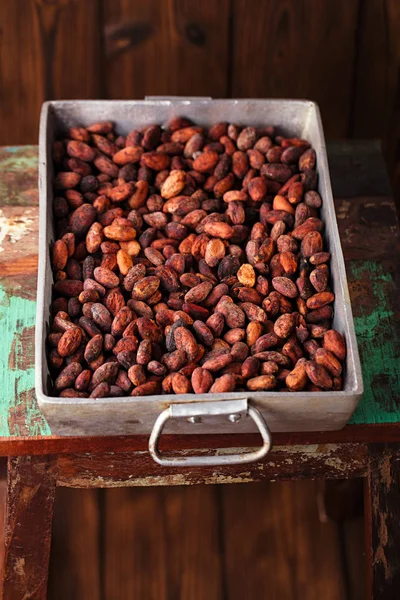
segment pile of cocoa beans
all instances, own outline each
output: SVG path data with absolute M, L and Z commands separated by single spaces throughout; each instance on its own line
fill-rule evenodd
M 309 391 L 340 390 L 346 349 L 344 337 L 332 328 L 334 293 L 330 290 L 329 253 L 324 243 L 320 209 L 322 201 L 317 189 L 316 154 L 305 139 L 281 137 L 271 126 L 258 128 L 220 122 L 207 129 L 179 116 L 171 120 L 165 129 L 156 124 L 118 136 L 111 122 L 100 122 L 87 127 L 72 127 L 53 146 L 55 168 L 53 209 L 56 239 L 50 250 L 54 279 L 48 354 L 55 394 L 64 397 L 106 397 L 244 391 Z

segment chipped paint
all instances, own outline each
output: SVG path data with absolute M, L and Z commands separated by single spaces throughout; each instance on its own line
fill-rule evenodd
M 375 522 L 379 524 L 377 531 L 377 535 L 378 543 L 373 558 L 373 565 L 381 564 L 383 566 L 385 579 L 387 581 L 391 580 L 392 576 L 392 572 L 386 554 L 386 548 L 389 542 L 389 538 L 387 522 L 389 516 L 387 510 L 380 502 L 380 494 L 376 492 L 372 494 L 372 507 Z M 392 482 L 391 470 L 390 465 L 392 458 L 391 454 L 384 454 L 380 459 L 378 465 L 378 474 L 379 484 L 385 486 L 385 494 L 389 493 Z
M 348 213 L 351 205 L 351 202 L 347 200 L 342 200 L 340 204 L 337 208 L 336 215 L 338 220 L 339 219 L 345 219 L 348 217 Z
M 14 570 L 15 572 L 19 577 L 24 578 L 26 577 L 25 570 L 25 559 L 23 558 L 19 558 L 15 560 Z
M 0 248 L 2 242 L 7 251 L 2 253 L 1 269 L 3 292 L 0 291 L 0 327 L 7 333 L 0 350 L 0 374 L 4 389 L 0 402 L 0 435 L 43 435 L 50 432 L 38 408 L 33 391 L 34 382 L 32 362 L 28 361 L 28 368 L 24 369 L 24 347 L 16 340 L 23 327 L 33 329 L 35 322 L 34 314 L 35 278 L 32 274 L 36 266 L 36 257 L 31 257 L 31 265 L 23 264 L 23 259 L 27 262 L 25 244 L 36 237 L 25 232 L 30 227 L 29 219 L 35 218 L 38 209 L 31 206 L 38 203 L 37 184 L 37 146 L 16 147 L 0 148 L 0 204 L 6 208 L 0 214 Z M 353 307 L 355 314 L 355 323 L 363 363 L 365 394 L 351 420 L 353 424 L 390 423 L 400 422 L 400 408 L 398 402 L 398 391 L 400 376 L 399 346 L 391 331 L 396 316 L 388 308 L 387 296 L 393 292 L 394 286 L 391 273 L 387 272 L 380 263 L 373 261 L 349 261 L 347 265 L 352 286 Z M 21 264 L 16 278 L 6 268 L 12 263 L 13 268 L 17 268 L 17 260 L 3 261 L 14 247 L 21 248 Z M 347 219 L 353 203 L 342 199 L 339 204 L 338 217 L 339 221 Z M 25 207 L 18 216 L 6 212 L 14 207 Z M 371 279 L 366 295 L 362 295 L 363 280 Z M 356 284 L 360 284 L 360 294 L 354 302 Z M 388 201 L 378 205 L 393 208 L 393 204 Z M 370 209 L 376 207 L 373 201 L 365 206 Z M 371 297 L 370 288 L 374 295 L 369 304 L 365 299 Z M 18 325 L 16 315 L 20 316 L 23 325 Z M 11 366 L 17 365 L 16 370 L 7 368 L 9 360 Z M 5 315 L 1 305 L 4 301 L 7 307 Z M 23 272 L 23 267 L 31 269 L 32 273 Z M 37 233 L 35 229 L 31 227 L 31 232 Z
M 396 316 L 388 307 L 388 296 L 394 293 L 394 283 L 391 273 L 386 271 L 380 263 L 373 261 L 351 261 L 348 265 L 352 280 L 367 291 L 366 295 L 360 292 L 357 303 L 353 302 L 354 320 L 363 369 L 364 395 L 350 421 L 354 424 L 377 423 L 396 423 L 400 421 L 399 394 L 400 370 L 400 346 L 398 337 L 393 333 L 396 322 Z
M 0 436 L 41 435 L 50 435 L 50 430 L 39 409 L 33 389 L 34 385 L 34 368 L 31 358 L 27 353 L 28 349 L 19 344 L 28 328 L 33 336 L 36 319 L 36 306 L 35 301 L 16 295 L 0 286 L 0 326 L 2 339 L 0 349 L 0 380 L 2 384 L 2 393 L 0 397 Z M 9 369 L 10 364 L 17 368 Z M 22 359 L 25 354 L 26 362 Z
M 391 465 L 391 456 L 387 454 L 383 456 L 379 466 L 379 473 L 381 480 L 384 484 L 386 488 L 386 493 L 389 492 L 390 488 L 392 484 Z
M 30 227 L 34 220 L 29 216 L 33 209 L 27 209 L 24 215 L 12 218 L 6 217 L 0 208 L 0 252 L 4 252 L 2 245 L 4 241 L 8 241 L 14 244 L 20 241 L 24 237 L 30 233 Z
M 0 148 L 0 206 L 10 205 L 17 206 L 30 206 L 38 204 L 38 188 L 37 184 L 38 174 L 38 146 L 15 146 Z
M 175 474 L 154 476 L 149 476 L 132 479 L 126 478 L 122 480 L 110 480 L 109 478 L 98 476 L 94 476 L 89 479 L 85 477 L 69 479 L 62 479 L 58 481 L 58 485 L 62 487 L 84 488 L 111 487 L 115 488 L 126 487 L 142 487 L 165 486 L 173 486 L 192 485 L 197 483 L 208 484 L 225 484 L 248 483 L 257 481 L 257 479 L 248 474 L 228 475 L 224 475 L 221 473 L 214 473 L 209 476 L 200 477 L 196 480 L 192 478 L 188 478 L 185 474 L 179 473 Z

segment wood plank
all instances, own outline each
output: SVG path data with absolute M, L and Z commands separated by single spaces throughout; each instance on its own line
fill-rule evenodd
M 399 91 L 398 70 L 400 66 L 400 42 L 398 33 L 400 29 L 400 6 L 396 0 L 365 0 L 360 6 L 359 35 L 355 76 L 355 92 L 353 121 L 351 125 L 351 135 L 361 137 L 369 137 L 374 136 L 384 138 L 387 144 L 390 138 L 399 139 L 400 135 L 398 96 Z
M 102 598 L 100 576 L 101 572 L 100 541 L 100 518 L 98 498 L 101 492 L 97 490 L 77 490 L 58 488 L 56 495 L 49 571 L 48 600 L 72 599 L 98 600 Z
M 197 486 L 191 489 L 182 488 L 170 489 L 130 489 L 105 490 L 105 529 L 104 533 L 105 563 L 105 594 L 108 600 L 143 599 L 164 599 L 218 600 L 222 597 L 221 588 L 221 558 L 219 554 L 218 519 L 215 488 Z
M 392 199 L 386 196 L 373 198 L 368 196 L 362 199 L 339 199 L 337 203 L 338 219 L 345 256 L 356 260 L 347 263 L 350 291 L 362 348 L 367 344 L 364 356 L 368 384 L 373 381 L 369 374 L 379 375 L 378 367 L 386 376 L 375 386 L 369 386 L 368 402 L 363 401 L 352 422 L 362 425 L 366 423 L 391 423 L 395 426 L 390 430 L 386 427 L 319 434 L 285 435 L 276 438 L 279 444 L 349 441 L 377 441 L 381 435 L 390 436 L 392 440 L 400 439 L 395 424 L 400 420 L 397 402 L 398 381 L 395 376 L 397 366 L 392 371 L 384 357 L 398 355 L 397 342 L 392 325 L 398 322 L 399 301 L 396 292 L 400 282 L 395 260 L 398 238 Z M 30 253 L 30 261 L 26 261 L 26 247 L 33 249 L 37 237 L 36 214 L 25 201 L 24 195 L 32 189 L 33 155 L 31 146 L 24 155 L 24 150 L 11 148 L 0 153 L 1 166 L 5 166 L 3 182 L 14 181 L 10 188 L 15 194 L 17 208 L 12 205 L 2 208 L 1 220 L 8 225 L 15 214 L 33 221 L 23 230 L 24 234 L 14 245 L 6 234 L 3 246 L 7 245 L 7 252 L 0 253 L 2 268 L 0 283 L 0 317 L 5 324 L 6 342 L 1 347 L 3 359 L 5 390 L 0 399 L 3 418 L 0 422 L 0 454 L 9 455 L 15 451 L 29 453 L 38 451 L 21 439 L 28 436 L 49 435 L 49 430 L 39 410 L 33 391 L 33 327 L 35 323 L 36 269 L 35 255 Z M 40 448 L 41 453 L 56 451 L 68 452 L 91 448 L 106 450 L 114 445 L 114 440 L 90 441 L 74 440 L 62 439 L 58 441 L 48 438 L 48 445 Z M 23 340 L 27 344 L 30 368 L 24 370 L 12 368 L 18 364 L 16 340 Z M 385 348 L 378 364 L 369 349 L 375 346 L 378 338 Z M 365 147 L 358 153 L 358 163 L 362 164 L 366 152 L 373 166 L 372 151 Z M 129 448 L 145 447 L 145 440 L 131 440 Z M 15 172 L 23 173 L 26 167 L 27 179 L 13 179 Z M 366 251 L 372 262 L 366 264 L 360 263 Z M 373 320 L 373 328 L 364 326 L 365 319 Z M 380 398 L 392 398 L 390 405 L 381 402 Z M 18 207 L 25 203 L 27 207 L 21 214 Z M 380 160 L 380 153 L 375 145 L 376 160 Z M 349 167 L 352 174 L 355 163 L 350 161 Z M 245 437 L 240 445 L 248 443 Z M 347 170 L 340 170 L 342 177 Z M 385 330 L 379 325 L 385 323 Z
M 186 485 L 204 483 L 244 483 L 261 480 L 315 478 L 321 477 L 345 479 L 349 477 L 360 477 L 365 475 L 367 464 L 367 452 L 365 446 L 356 444 L 336 445 L 320 445 L 289 447 L 275 447 L 262 462 L 219 467 L 197 467 L 185 468 L 160 466 L 153 461 L 148 451 L 129 453 L 112 452 L 93 455 L 88 453 L 60 455 L 58 484 L 62 486 L 83 488 L 103 487 L 174 485 Z M 191 453 L 180 450 L 173 454 L 184 456 Z M 198 453 L 209 455 L 212 451 L 205 449 Z M 233 448 L 231 452 L 242 452 L 243 448 Z
M 233 4 L 233 56 L 231 96 L 236 97 L 272 97 L 309 98 L 319 103 L 327 137 L 342 137 L 348 134 L 352 89 L 352 79 L 357 21 L 357 2 L 345 0 L 322 2 L 318 0 L 299 0 L 293 3 L 289 0 L 254 2 L 250 0 L 236 0 Z
M 97 0 L 53 0 L 49 3 L 45 0 L 3 0 L 0 4 L 0 21 L 2 25 L 0 40 L 0 79 L 2 83 L 0 91 L 0 101 L 2 108 L 0 115 L 0 144 L 35 143 L 38 137 L 38 128 L 40 108 L 43 101 L 52 98 L 79 98 L 102 97 L 102 75 L 103 71 L 101 45 L 101 30 L 99 22 L 99 8 Z
M 371 459 L 366 491 L 366 503 L 365 510 L 367 546 L 371 552 L 367 555 L 368 594 L 375 600 L 397 600 L 400 587 L 400 518 L 399 510 L 400 496 L 400 445 L 387 445 L 383 450 L 381 445 L 370 447 Z
M 254 599 L 263 597 L 312 600 L 336 600 L 344 597 L 344 582 L 341 572 L 340 551 L 337 525 L 331 522 L 321 523 L 318 519 L 316 496 L 317 484 L 313 482 L 281 483 L 264 483 L 253 486 L 223 486 L 220 491 L 223 503 L 227 596 L 232 600 L 245 598 Z
M 1 25 L 0 46 L 0 79 L 1 83 L 0 92 L 0 144 L 32 143 L 37 141 L 38 121 L 40 106 L 44 97 L 44 83 L 45 77 L 41 44 L 40 30 L 34 3 L 29 0 L 1 0 L 0 5 L 0 21 Z
M 2 596 L 5 600 L 19 600 L 23 598 L 33 598 L 37 600 L 45 600 L 46 596 L 47 579 L 51 537 L 51 528 L 56 485 L 57 461 L 55 457 L 10 457 L 8 463 L 7 490 L 7 505 L 5 527 L 5 552 L 1 586 Z
M 400 106 L 399 102 L 400 84 L 398 75 L 400 67 L 400 6 L 397 0 L 365 0 L 360 6 L 359 40 L 357 52 L 354 87 L 353 115 L 350 135 L 364 137 L 376 136 L 383 140 L 384 153 L 394 187 L 396 202 L 399 210 L 400 204 Z
M 366 596 L 366 562 L 365 551 L 364 528 L 364 519 L 363 514 L 359 516 L 347 519 L 340 525 L 341 531 L 346 570 L 348 594 L 349 600 L 365 600 Z
M 104 587 L 106 600 L 121 600 L 128 598 L 133 600 L 145 598 L 149 600 L 167 600 L 167 556 L 168 550 L 164 533 L 164 527 L 162 517 L 163 509 L 160 493 L 156 490 L 134 490 L 121 489 L 109 491 L 105 494 L 104 554 Z
M 190 598 L 192 600 L 219 600 L 224 597 L 222 570 L 222 550 L 220 536 L 220 509 L 217 488 L 213 486 L 197 486 L 190 488 L 165 488 L 159 490 L 162 495 L 162 503 L 164 508 L 162 516 L 164 523 L 167 546 L 168 595 L 170 600 Z
M 78 454 L 88 452 L 95 454 L 111 452 L 144 452 L 148 447 L 148 436 L 113 436 L 63 437 L 47 435 L 49 436 L 40 436 L 0 438 L 0 456 L 17 455 L 69 454 L 74 453 Z M 291 446 L 323 444 L 379 443 L 383 440 L 390 442 L 400 442 L 400 432 L 397 424 L 385 424 L 377 425 L 349 425 L 340 431 L 275 433 L 273 437 L 275 446 Z M 236 447 L 247 448 L 255 447 L 259 441 L 258 434 L 238 434 L 206 435 L 164 435 L 162 446 L 164 451 L 203 449 L 234 448 Z
M 103 0 L 103 5 L 105 24 L 104 36 L 107 59 L 106 71 L 107 81 L 107 96 L 111 98 L 142 98 L 146 95 L 202 95 L 220 97 L 227 95 L 229 0 L 193 2 L 192 0 L 148 0 L 144 2 L 137 0 Z
M 42 2 L 40 9 L 42 29 L 44 30 L 48 47 L 53 49 L 53 57 L 49 56 L 47 67 L 49 94 L 46 98 L 63 99 L 96 99 L 104 97 L 104 58 L 102 44 L 101 0 L 58 0 L 59 10 L 53 17 L 51 7 L 46 0 L 38 0 Z

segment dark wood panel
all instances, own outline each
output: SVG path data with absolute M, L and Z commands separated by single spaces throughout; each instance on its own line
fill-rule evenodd
M 168 594 L 169 600 L 204 600 L 221 600 L 224 596 L 223 587 L 222 552 L 224 544 L 220 538 L 221 522 L 221 517 L 219 509 L 218 492 L 216 486 L 196 486 L 190 487 L 166 488 L 162 490 L 162 514 L 168 551 Z
M 364 535 L 364 519 L 362 513 L 361 515 L 347 519 L 340 525 L 343 546 L 345 571 L 349 600 L 365 600 L 366 596 L 366 565 Z
M 104 555 L 104 587 L 106 600 L 123 600 L 127 598 L 134 600 L 167 600 L 167 558 L 168 550 L 164 533 L 164 525 L 162 519 L 163 506 L 160 493 L 156 490 L 148 489 L 137 490 L 119 489 L 105 494 Z
M 323 2 L 319 0 L 264 0 L 256 2 L 252 0 L 235 0 L 233 4 L 232 79 L 231 94 L 235 97 L 276 97 L 309 98 L 319 103 L 327 136 L 342 137 L 347 135 L 349 122 L 352 90 L 352 80 L 357 22 L 357 0 L 339 0 Z
M 41 103 L 47 99 L 60 98 L 94 98 L 102 96 L 102 52 L 100 44 L 101 36 L 98 0 L 54 0 L 50 3 L 43 0 L 1 0 L 0 5 L 0 144 L 19 144 L 36 143 L 38 136 L 38 128 Z
M 289 600 L 300 598 L 311 600 L 315 598 L 361 600 L 362 574 L 357 557 L 362 555 L 362 532 L 358 524 L 346 520 L 342 526 L 348 531 L 347 554 L 341 558 L 337 523 L 320 523 L 317 514 L 317 485 L 311 482 L 277 483 L 246 486 L 222 486 L 103 490 L 99 492 L 58 489 L 57 494 L 50 573 L 49 600 L 97 599 L 97 589 L 105 583 L 100 597 L 106 600 L 150 600 L 155 597 L 168 600 L 219 600 L 223 598 L 255 600 L 266 597 Z M 93 531 L 93 522 L 97 521 L 100 508 L 104 519 L 100 549 L 104 560 L 102 569 L 96 574 L 93 568 L 98 536 Z M 349 597 L 343 593 L 346 569 L 352 582 Z
M 395 135 L 400 138 L 400 126 L 399 122 L 400 108 L 399 102 L 400 88 L 399 70 L 400 66 L 400 3 L 396 0 L 364 0 L 360 5 L 359 30 L 354 92 L 354 111 L 352 127 L 349 133 L 357 137 L 385 137 Z
M 49 99 L 85 99 L 102 98 L 104 94 L 104 60 L 102 42 L 102 30 L 100 0 L 58 0 L 61 6 L 52 26 L 48 27 L 46 40 L 50 47 L 46 52 L 46 59 L 48 63 L 48 69 L 47 76 L 51 83 L 49 87 Z M 41 10 L 42 18 L 42 28 L 46 31 L 46 22 L 51 20 L 50 8 L 45 2 Z M 54 54 L 50 49 L 54 43 Z
M 0 5 L 0 144 L 25 144 L 37 141 L 37 128 L 40 108 L 44 95 L 44 65 L 39 25 L 34 4 L 26 0 L 1 0 Z
M 318 519 L 316 495 L 318 485 L 313 482 L 292 483 L 264 483 L 251 486 L 224 486 L 221 491 L 223 500 L 226 576 L 229 600 L 256 599 L 266 597 L 289 600 L 301 598 L 305 600 L 337 600 L 346 596 L 341 564 L 341 559 L 337 525 L 333 522 L 321 523 Z
M 382 140 L 385 156 L 394 187 L 398 210 L 400 206 L 400 49 L 400 3 L 396 0 L 364 0 L 360 5 L 359 40 L 357 51 L 357 67 L 355 73 L 352 128 L 349 132 L 351 136 L 364 137 L 376 136 Z
M 98 490 L 84 490 L 58 489 L 56 494 L 49 573 L 48 594 L 48 600 L 60 600 L 60 598 L 81 600 L 100 600 L 102 583 L 101 579 L 100 544 L 100 509 L 99 498 L 102 492 Z
M 400 445 L 389 445 L 383 450 L 381 445 L 370 447 L 371 455 L 370 471 L 366 487 L 365 510 L 367 547 L 370 553 L 367 557 L 369 593 L 374 600 L 397 600 L 399 596 L 400 582 L 400 515 L 399 511 L 400 499 Z
M 193 600 L 219 600 L 222 596 L 221 590 L 222 572 L 221 557 L 219 553 L 218 518 L 215 488 L 198 486 L 194 488 L 162 489 L 158 488 L 105 490 L 105 526 L 104 539 L 105 593 L 107 600 L 144 599 L 148 600 L 157 599 L 177 600 L 189 598 Z
M 107 58 L 106 76 L 107 80 L 107 95 L 111 98 L 142 98 L 146 95 L 200 95 L 225 96 L 227 92 L 228 64 L 228 46 L 229 0 L 204 0 L 197 2 L 185 0 L 103 0 L 105 25 L 104 33 Z

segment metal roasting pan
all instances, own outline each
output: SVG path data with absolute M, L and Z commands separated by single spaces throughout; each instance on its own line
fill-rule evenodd
M 270 443 L 268 431 L 316 431 L 337 430 L 344 426 L 355 409 L 364 389 L 342 251 L 338 231 L 333 200 L 324 138 L 319 109 L 314 102 L 306 100 L 231 99 L 151 97 L 144 100 L 124 101 L 50 101 L 43 104 L 40 123 L 39 166 L 40 215 L 39 238 L 39 264 L 37 298 L 35 386 L 38 401 L 53 434 L 70 436 L 150 434 L 150 451 L 157 462 L 168 464 L 222 464 L 255 460 L 268 451 Z M 49 249 L 54 237 L 52 209 L 53 189 L 52 142 L 70 126 L 87 125 L 104 119 L 113 121 L 119 134 L 154 123 L 166 124 L 171 117 L 180 115 L 191 118 L 198 124 L 209 126 L 220 121 L 234 122 L 243 125 L 274 125 L 280 134 L 306 138 L 317 152 L 318 188 L 323 200 L 321 215 L 325 228 L 324 234 L 327 247 L 331 254 L 331 284 L 335 295 L 333 327 L 346 337 L 347 351 L 343 390 L 330 392 L 236 392 L 223 394 L 185 395 L 162 395 L 142 397 L 87 399 L 58 398 L 50 395 L 51 383 L 46 357 L 46 335 L 48 331 L 52 282 Z M 159 455 L 157 448 L 158 440 L 164 425 L 168 433 L 190 434 L 251 432 L 260 429 L 264 444 L 258 451 L 236 456 L 220 454 L 216 457 L 197 457 L 198 463 L 181 458 L 167 460 Z

